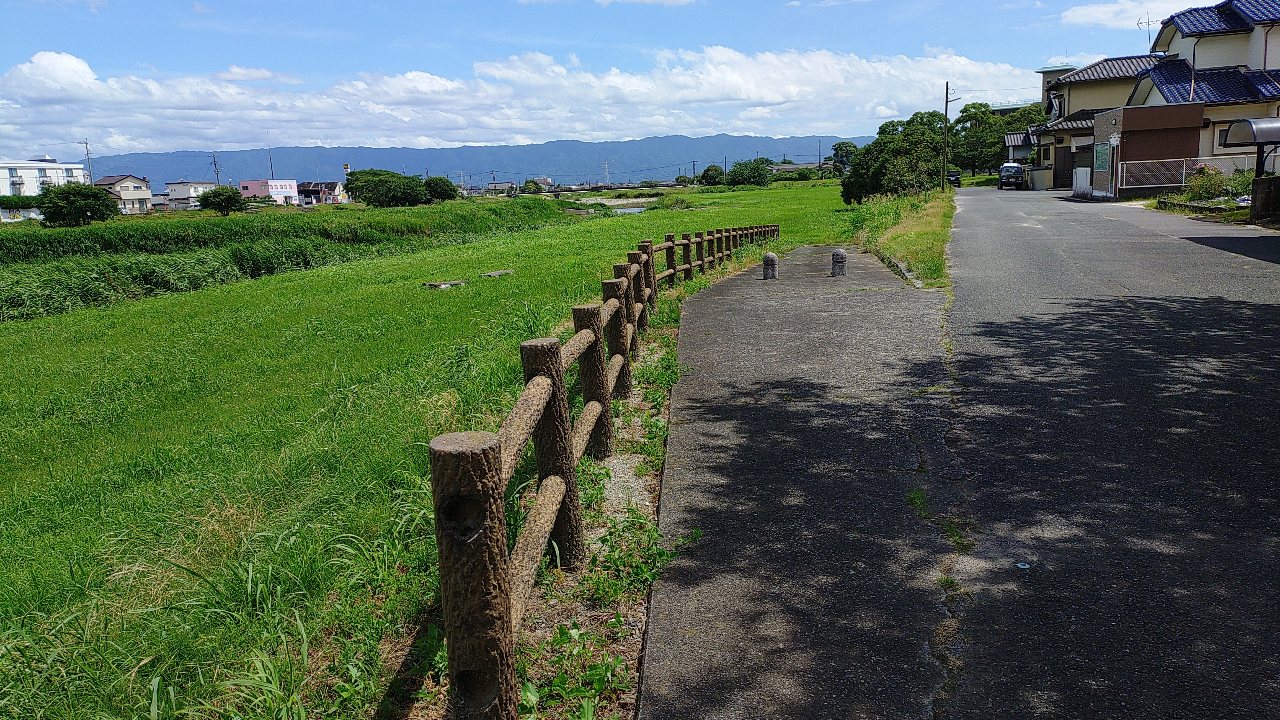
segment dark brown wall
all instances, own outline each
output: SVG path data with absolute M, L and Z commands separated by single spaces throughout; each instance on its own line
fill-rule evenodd
M 1172 105 L 1143 107 L 1127 107 L 1123 109 L 1124 116 L 1123 121 L 1124 131 L 1138 131 L 1181 128 L 1201 129 L 1204 115 L 1204 105 L 1200 103 L 1186 103 Z
M 1129 119 L 1126 115 L 1119 160 L 1123 162 L 1147 160 L 1194 158 L 1199 155 L 1199 142 L 1200 128 L 1198 123 L 1193 127 L 1134 131 Z

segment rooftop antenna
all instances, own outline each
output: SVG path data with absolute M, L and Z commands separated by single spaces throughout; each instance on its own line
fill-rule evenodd
M 1148 47 L 1152 44 L 1151 28 L 1159 23 L 1153 22 L 1148 12 L 1145 19 L 1138 20 L 1137 25 L 1139 29 L 1145 28 L 1147 30 L 1148 40 Z

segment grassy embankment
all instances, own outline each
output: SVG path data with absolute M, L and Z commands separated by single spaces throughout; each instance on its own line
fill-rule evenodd
M 906 272 L 929 288 L 944 288 L 950 285 L 946 257 L 946 251 L 955 210 L 954 193 L 936 191 L 919 195 L 883 198 L 879 196 L 867 204 L 852 207 L 852 223 L 860 245 L 890 266 Z
M 484 200 L 446 203 L 420 208 L 380 210 L 324 207 L 304 212 L 275 208 L 253 215 L 219 217 L 211 213 L 121 218 L 80 228 L 44 229 L 32 222 L 0 227 L 0 321 L 32 318 L 158 294 L 189 291 L 240 280 L 368 258 L 398 255 L 469 241 L 484 233 L 509 232 L 570 222 L 559 204 L 538 198 L 522 198 L 511 202 Z
M 690 196 L 691 210 L 591 219 L 509 233 L 459 236 L 447 246 L 65 313 L 61 316 L 0 324 L 9 369 L 0 382 L 0 714 L 20 717 L 259 716 L 304 706 L 311 715 L 362 716 L 378 703 L 388 680 L 381 645 L 435 602 L 436 587 L 425 442 L 442 431 L 495 428 L 521 386 L 517 343 L 553 331 L 575 303 L 595 298 L 609 265 L 640 239 L 713 227 L 779 222 L 785 230 L 780 250 L 802 243 L 833 243 L 849 236 L 851 219 L 832 185 Z M 466 288 L 430 292 L 424 281 L 468 278 Z M 488 280 L 478 273 L 514 267 L 516 274 Z

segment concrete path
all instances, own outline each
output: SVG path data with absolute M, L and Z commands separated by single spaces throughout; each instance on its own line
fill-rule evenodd
M 830 248 L 806 248 L 781 260 L 779 281 L 760 281 L 758 268 L 715 285 L 687 301 L 678 345 L 683 374 L 675 389 L 660 521 L 664 534 L 679 535 L 698 529 L 704 535 L 674 562 L 652 592 L 640 714 L 646 720 L 710 718 L 928 718 L 946 676 L 930 642 L 946 616 L 936 570 L 948 547 L 905 501 L 910 490 L 949 486 L 960 471 L 944 445 L 943 395 L 930 391 L 945 382 L 940 323 L 944 295 L 910 289 L 873 257 L 851 253 L 847 278 L 829 278 Z
M 1058 194 L 962 190 L 952 246 L 956 299 L 951 319 L 959 387 L 958 450 L 971 477 L 968 511 L 980 531 L 976 548 L 956 573 L 969 598 L 959 609 L 962 665 L 949 698 L 939 704 L 941 718 L 1123 718 L 1137 720 L 1280 718 L 1280 383 L 1280 234 L 1204 223 L 1125 206 L 1075 203 Z
M 800 250 L 782 262 L 780 282 L 764 283 L 753 273 L 726 280 L 689 300 L 679 341 L 684 373 L 672 396 L 672 424 L 660 524 L 669 535 L 700 529 L 705 535 L 679 558 L 653 590 L 639 716 L 645 720 L 721 718 L 1256 720 L 1280 716 L 1280 234 L 1192 221 L 1125 206 L 1075 203 L 1060 194 L 961 190 L 952 251 L 956 301 L 946 318 L 950 357 L 941 350 L 942 295 L 909 289 L 869 256 L 852 255 L 850 278 L 827 278 L 829 249 Z M 941 538 L 942 517 L 972 536 L 974 548 L 956 550 Z M 923 490 L 934 524 L 921 520 L 905 500 L 910 491 Z M 955 579 L 944 593 L 938 573 Z

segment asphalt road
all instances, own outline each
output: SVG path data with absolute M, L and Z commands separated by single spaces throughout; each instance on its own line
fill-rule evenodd
M 1280 234 L 1200 222 L 1121 205 L 1076 203 L 1058 194 L 969 189 L 959 192 L 952 252 L 956 301 L 948 319 L 956 390 L 951 439 L 967 475 L 953 511 L 973 521 L 977 547 L 958 560 L 954 573 L 964 592 L 953 606 L 960 630 L 950 649 L 959 661 L 935 707 L 937 717 L 970 720 L 1000 718 L 1251 719 L 1280 717 L 1280 371 Z

